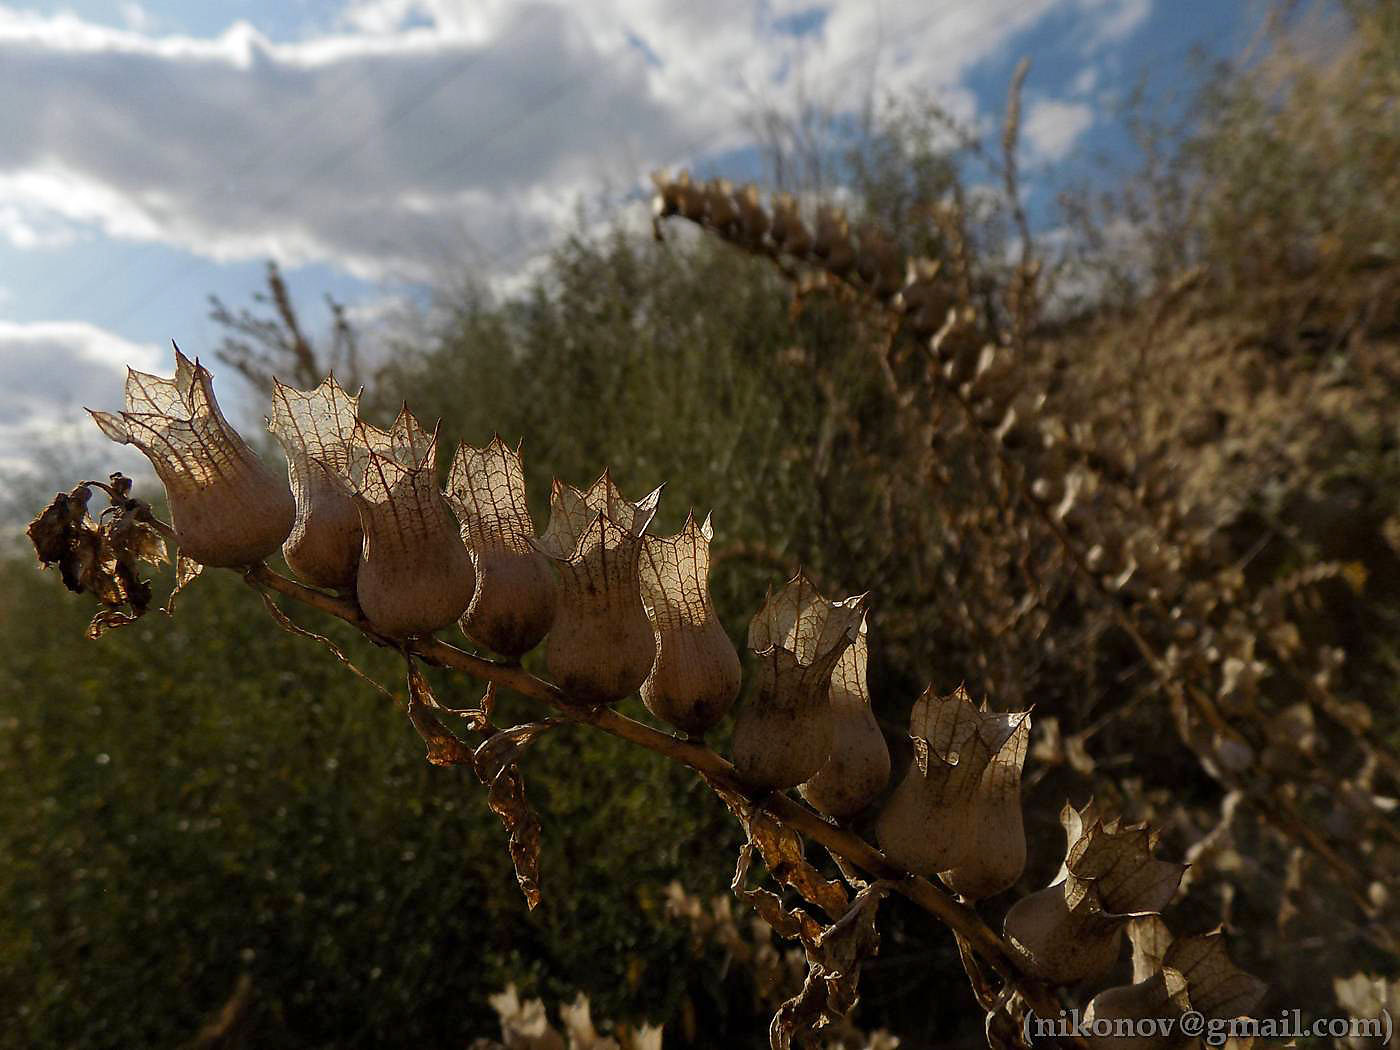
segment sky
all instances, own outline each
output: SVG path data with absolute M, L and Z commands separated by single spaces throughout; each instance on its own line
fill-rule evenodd
M 45 472 L 57 456 L 131 466 L 98 436 L 81 407 L 118 408 L 125 366 L 170 374 L 170 339 L 211 361 L 221 333 L 207 318 L 210 293 L 240 307 L 262 286 L 267 259 L 277 259 L 314 327 L 326 320 L 318 305 L 329 292 L 365 322 L 467 275 L 489 284 L 516 275 L 574 223 L 580 201 L 596 216 L 642 217 L 649 171 L 687 166 L 709 175 L 752 169 L 752 139 L 745 120 L 760 102 L 789 103 L 800 87 L 838 104 L 858 105 L 873 82 L 883 94 L 924 93 L 976 125 L 997 121 L 1016 61 L 1028 55 L 1021 161 L 1029 183 L 1043 193 L 1128 153 L 1117 107 L 1143 74 L 1158 93 L 1177 91 L 1190 78 L 1193 45 L 1216 57 L 1236 55 L 1248 42 L 1250 6 L 1234 0 L 400 0 L 96 0 L 8 4 L 0 4 L 0 472 Z M 245 424 L 259 414 L 235 375 L 215 365 L 217 389 Z

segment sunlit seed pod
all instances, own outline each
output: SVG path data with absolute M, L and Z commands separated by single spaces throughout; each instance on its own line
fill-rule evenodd
M 680 214 L 680 195 L 675 183 L 664 170 L 653 171 L 650 177 L 655 189 L 652 202 L 653 217 L 660 219 Z
M 515 660 L 541 642 L 553 624 L 558 588 L 547 558 L 532 545 L 535 529 L 528 510 L 522 462 L 518 448 L 512 451 L 497 435 L 483 448 L 460 445 L 449 470 L 446 496 L 461 525 L 461 535 L 471 557 L 476 574 L 476 586 L 471 603 L 459 622 L 464 634 L 474 642 Z
M 554 623 L 548 635 L 545 663 L 559 688 L 572 698 L 585 703 L 612 703 L 637 690 L 651 671 L 656 653 L 653 630 L 641 598 L 639 569 L 642 535 L 655 512 L 660 495 L 660 487 L 635 504 L 623 498 L 607 471 L 590 487 L 582 491 L 555 480 L 549 526 L 534 545 L 554 562 L 561 578 Z
M 733 187 L 728 179 L 714 178 L 707 181 L 704 188 L 707 220 L 712 227 L 724 234 L 732 233 L 736 228 L 739 217 L 739 211 L 733 199 Z
M 679 214 L 696 223 L 704 221 L 706 210 L 706 198 L 703 190 L 693 182 L 689 171 L 681 170 L 672 181 L 672 190 L 675 196 Z
M 689 734 L 699 736 L 719 722 L 732 706 L 741 686 L 741 668 L 737 651 L 724 630 L 711 603 L 708 586 L 709 546 L 713 534 L 709 517 L 699 525 L 690 514 L 678 535 L 664 538 L 644 536 L 639 568 L 643 600 L 655 633 L 656 659 L 640 690 L 644 704 L 656 717 Z
M 388 433 L 361 421 L 355 429 L 347 480 L 359 511 L 364 541 L 356 578 L 356 596 L 362 612 L 376 631 L 395 640 L 423 636 L 455 623 L 472 600 L 476 576 L 458 526 L 438 488 L 436 473 L 436 432 L 424 431 L 405 406 Z
M 757 187 L 751 183 L 745 185 L 739 192 L 736 198 L 736 205 L 738 209 L 740 234 L 744 242 L 755 247 L 762 244 L 769 228 L 769 219 L 761 204 Z
M 915 757 L 879 815 L 875 831 L 881 848 L 893 863 L 916 874 L 929 876 L 958 867 L 969 861 L 978 841 L 982 798 L 990 789 L 1000 790 L 1007 785 L 996 779 L 984 780 L 984 775 L 995 760 L 1016 767 L 1016 783 L 1024 756 L 1024 739 L 1016 735 L 1025 714 L 1000 714 L 978 709 L 961 687 L 949 696 L 938 697 L 930 687 L 911 710 L 910 731 Z
M 855 639 L 838 660 L 831 677 L 829 691 L 833 725 L 833 739 L 831 755 L 818 772 L 800 787 L 800 793 L 815 808 L 828 816 L 843 820 L 853 817 L 871 803 L 886 786 L 890 773 L 890 757 L 887 744 L 874 716 L 866 682 L 866 668 L 868 656 L 866 620 L 863 616 Z
M 796 199 L 789 193 L 779 193 L 774 197 L 771 230 L 771 236 L 776 246 L 789 255 L 799 258 L 805 258 L 812 249 L 812 238 L 799 216 Z
M 307 583 L 328 589 L 347 590 L 354 586 L 363 540 L 359 513 L 352 495 L 341 479 L 348 472 L 354 431 L 357 421 L 358 395 L 350 395 L 330 375 L 312 391 L 298 391 L 275 380 L 268 428 L 285 450 L 297 508 L 295 525 L 283 546 L 283 555 L 292 571 Z
M 1103 821 L 1092 802 L 1079 810 L 1066 805 L 1061 815 L 1069 844 L 1066 859 L 1054 884 L 1017 902 L 1008 912 L 1004 922 L 1005 936 L 1023 968 L 1037 978 L 1062 985 L 1101 975 L 1117 958 L 1125 925 L 1133 918 L 1160 912 L 1175 894 L 1186 866 L 1156 859 L 1151 855 L 1156 838 L 1145 826 L 1121 828 L 1117 821 Z
M 748 644 L 758 663 L 755 691 L 739 709 L 732 739 L 733 762 L 740 777 L 754 787 L 780 789 L 796 786 L 816 774 L 831 755 L 834 730 L 830 694 L 831 674 L 841 656 L 855 640 L 864 611 L 864 595 L 833 602 L 824 598 L 801 572 L 776 593 L 770 592 L 750 625 Z
M 292 530 L 296 516 L 295 502 L 286 477 L 268 467 L 225 420 L 214 397 L 211 374 L 197 360 L 193 363 L 176 348 L 174 378 L 166 379 L 128 369 L 123 411 L 117 414 L 88 410 L 103 433 L 115 442 L 134 445 L 147 456 L 166 490 L 175 536 L 181 555 L 205 566 L 240 567 L 255 564 L 277 551 Z
M 967 900 L 981 900 L 1004 891 L 1014 885 L 1024 871 L 1027 853 L 1020 791 L 1022 771 L 1028 748 L 1031 723 L 1029 713 L 1007 717 L 1016 720 L 1010 736 L 995 752 L 982 775 L 975 797 L 971 843 L 963 863 L 939 873 L 940 881 Z

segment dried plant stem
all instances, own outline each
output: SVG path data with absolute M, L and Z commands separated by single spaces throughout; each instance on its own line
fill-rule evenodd
M 1047 508 L 1032 498 L 1025 483 L 1006 452 L 978 421 L 971 402 L 952 386 L 940 383 L 939 387 L 955 399 L 973 431 L 981 434 L 1002 470 L 1003 484 L 1049 528 L 1075 569 L 1105 605 L 1117 626 L 1122 629 L 1168 694 L 1194 707 L 1213 730 L 1226 735 L 1236 735 L 1213 701 L 1191 683 L 1174 674 L 1111 592 L 1087 565 L 1078 546 Z M 1276 799 L 1263 787 L 1245 780 L 1238 785 L 1268 823 L 1286 837 L 1318 857 L 1337 874 L 1344 890 L 1367 916 L 1376 910 L 1365 894 L 1367 875 L 1332 848 L 1291 803 Z M 841 275 L 829 274 L 825 286 L 843 296 L 852 295 L 888 311 L 895 326 L 902 320 L 898 310 L 875 299 L 868 290 Z M 782 272 L 800 288 L 800 278 L 794 274 L 784 257 L 771 247 L 730 242 L 737 248 L 774 260 Z
M 892 888 L 950 928 L 962 944 L 967 945 L 1041 1016 L 1055 1016 L 1061 1007 L 1044 986 L 1021 972 L 1003 939 L 971 909 L 923 878 L 912 876 L 890 863 L 878 850 L 853 832 L 837 826 L 784 794 L 750 789 L 738 779 L 730 762 L 701 743 L 671 736 L 629 718 L 604 705 L 581 705 L 550 683 L 516 666 L 500 664 L 478 657 L 434 638 L 410 640 L 401 647 L 430 665 L 452 669 L 562 711 L 572 721 L 584 723 L 700 772 L 707 778 L 757 804 L 762 801 L 768 813 L 801 834 L 878 879 L 888 880 Z M 393 644 L 375 635 L 352 602 L 309 588 L 259 565 L 244 573 L 250 585 L 273 591 L 354 625 L 380 644 Z

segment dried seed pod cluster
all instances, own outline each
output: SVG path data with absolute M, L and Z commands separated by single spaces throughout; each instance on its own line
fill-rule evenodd
M 353 589 L 363 542 L 359 513 L 352 495 L 340 479 L 349 473 L 352 439 L 358 419 L 358 394 L 350 395 L 331 376 L 311 391 L 299 391 L 274 380 L 269 431 L 276 437 L 285 452 L 296 505 L 295 524 L 282 549 L 287 565 L 305 582 L 331 589 Z
M 757 660 L 757 680 L 754 692 L 737 714 L 732 743 L 734 765 L 740 776 L 754 786 L 779 789 L 796 786 L 817 774 L 832 754 L 834 727 L 830 690 L 832 672 L 844 652 L 855 642 L 864 614 L 864 595 L 833 602 L 824 598 L 801 572 L 776 593 L 770 591 L 750 625 L 748 646 Z
M 566 693 L 588 703 L 612 703 L 637 690 L 649 675 L 657 653 L 653 630 L 641 598 L 639 568 L 643 534 L 656 511 L 660 487 L 636 503 L 624 499 L 607 471 L 585 491 L 554 481 L 549 527 L 535 544 L 559 569 L 561 583 L 555 620 L 548 637 L 546 661 L 552 676 Z
M 1136 353 L 1076 355 L 1074 339 L 1030 342 L 1023 323 L 1040 293 L 1036 260 L 1026 258 L 1007 285 L 999 312 L 970 269 L 964 220 L 953 208 L 935 214 L 944 249 L 938 259 L 911 257 L 871 223 L 852 224 L 832 205 L 807 207 L 789 194 L 774 194 L 766 210 L 752 186 L 717 202 L 722 183 L 687 197 L 688 174 L 654 177 L 662 199 L 657 214 L 684 217 L 747 251 L 781 259 L 799 294 L 834 288 L 866 298 L 889 314 L 895 336 L 884 348 L 900 441 L 921 450 L 961 429 L 920 406 L 948 393 L 960 403 L 958 422 L 988 437 L 996 449 L 995 484 L 1014 503 L 1004 535 L 976 541 L 981 558 L 1010 572 L 1040 560 L 1128 634 L 1168 702 L 1177 734 L 1208 774 L 1260 802 L 1253 815 L 1268 838 L 1325 864 L 1351 902 L 1391 900 L 1384 857 L 1394 838 L 1372 797 L 1374 768 L 1393 779 L 1396 757 L 1361 700 L 1338 697 L 1339 676 L 1326 638 L 1307 639 L 1308 603 L 1329 579 L 1357 591 L 1366 584 L 1360 562 L 1315 566 L 1284 586 L 1258 589 L 1242 569 L 1259 551 L 1241 548 L 1241 535 L 1259 531 L 1237 489 L 1246 459 L 1288 491 L 1309 453 L 1293 436 L 1299 407 L 1329 397 L 1319 373 L 1281 370 L 1247 350 L 1202 357 L 1195 342 L 1156 339 L 1160 313 L 1134 334 Z M 1023 603 L 1003 590 L 1003 572 L 987 572 L 984 593 L 957 599 L 969 623 L 1004 618 L 1025 624 L 1022 648 L 1041 635 L 1047 618 L 1039 572 L 1028 573 Z M 1326 812 L 1351 830 L 1348 863 L 1339 866 L 1324 845 L 1325 828 L 1270 815 L 1267 779 L 1285 779 L 1307 803 L 1302 812 Z M 1239 421 L 1252 404 L 1271 404 L 1288 425 L 1265 443 Z M 983 527 L 976 513 L 939 508 L 928 512 L 941 533 L 956 534 Z M 1172 314 L 1197 271 L 1166 291 L 1159 308 Z M 1344 528 L 1331 507 L 1311 534 L 1331 537 Z M 1015 702 L 1022 686 L 1011 672 L 989 684 Z M 941 479 L 945 471 L 929 451 L 922 475 Z M 924 369 L 907 368 L 909 345 L 926 356 Z M 1310 725 L 1296 740 L 1282 730 L 1301 719 Z M 1250 480 L 1250 490 L 1267 505 L 1275 496 Z M 1181 449 L 1194 448 L 1191 470 L 1181 470 Z M 1126 719 L 1113 734 L 1121 747 L 1130 733 Z
M 201 564 L 220 567 L 239 567 L 255 564 L 278 549 L 291 531 L 296 517 L 295 501 L 286 480 L 269 468 L 226 421 L 214 397 L 211 374 L 197 360 L 192 362 L 176 348 L 174 378 L 166 379 L 128 369 L 124 410 L 117 414 L 88 410 L 101 430 L 114 441 L 134 445 L 147 456 L 166 490 L 176 539 L 182 556 Z
M 519 449 L 511 450 L 497 435 L 484 449 L 460 445 L 449 470 L 447 497 L 461 524 L 461 536 L 469 551 L 476 574 L 476 590 L 460 625 L 471 640 L 516 660 L 541 642 L 553 624 L 557 597 L 555 580 L 546 557 L 533 546 L 535 531 L 526 500 L 524 473 Z
M 718 619 L 708 594 L 709 547 L 713 534 L 709 516 L 699 525 L 691 513 L 678 534 L 670 538 L 644 536 L 640 565 L 641 592 L 655 635 L 656 660 L 641 687 L 642 700 L 653 714 L 688 734 L 701 735 L 721 720 L 735 701 L 741 685 L 741 668 L 737 652 Z

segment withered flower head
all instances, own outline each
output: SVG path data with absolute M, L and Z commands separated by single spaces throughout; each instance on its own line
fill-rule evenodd
M 460 445 L 449 470 L 447 497 L 461 524 L 461 533 L 476 571 L 476 591 L 459 625 L 472 641 L 514 659 L 536 646 L 549 631 L 555 615 L 556 583 L 546 558 L 532 545 L 535 529 L 527 505 L 523 466 L 518 448 L 512 451 L 497 435 L 483 449 Z
M 180 554 L 204 565 L 236 568 L 254 564 L 276 551 L 293 527 L 296 509 L 287 481 L 269 468 L 223 418 L 213 394 L 211 374 L 197 360 L 192 363 L 176 348 L 176 374 L 170 380 L 129 369 L 125 389 L 125 410 L 117 414 L 88 410 L 100 428 L 111 440 L 136 446 L 147 456 L 165 487 Z
M 1116 959 L 1125 925 L 1133 918 L 1160 912 L 1175 894 L 1185 870 L 1185 865 L 1158 860 L 1151 855 L 1157 838 L 1145 825 L 1122 827 L 1116 819 L 1104 821 L 1091 801 L 1079 811 L 1067 805 L 1060 816 L 1068 837 L 1068 854 L 1055 883 L 1018 901 L 1007 913 L 1004 926 L 1007 938 L 1029 972 L 1042 979 L 1066 984 L 1101 974 Z
M 359 395 L 351 395 L 340 386 L 331 375 L 312 391 L 298 391 L 275 380 L 268 428 L 285 450 L 297 508 L 296 522 L 282 549 L 289 567 L 308 584 L 341 590 L 353 586 L 361 552 L 363 533 L 353 496 L 340 479 L 349 475 L 352 443 L 356 425 Z
M 711 603 L 708 584 L 709 546 L 713 534 L 709 516 L 699 525 L 691 514 L 678 534 L 671 537 L 644 536 L 640 568 L 641 593 L 655 634 L 656 655 L 654 664 L 641 689 L 642 699 L 651 712 L 675 727 L 693 735 L 701 735 L 724 717 L 736 698 L 742 681 L 738 654 L 719 621 Z
M 356 580 L 356 594 L 362 611 L 376 631 L 394 639 L 425 635 L 454 623 L 472 601 L 475 573 L 457 524 L 438 489 L 436 473 L 436 433 L 423 429 L 404 406 L 388 433 L 363 422 L 356 424 L 346 477 L 357 507 L 364 539 Z
M 561 582 L 555 621 L 548 638 L 545 662 L 559 687 L 572 697 L 588 703 L 611 703 L 638 689 L 650 671 L 655 657 L 655 640 L 640 594 L 639 562 L 643 533 L 657 509 L 660 487 L 636 503 L 624 499 L 606 470 L 592 486 L 582 491 L 555 480 L 549 526 L 535 545 L 557 564 Z
M 930 875 L 974 863 L 985 836 L 996 841 L 985 845 L 1012 850 L 1017 876 L 1024 861 L 1024 835 L 1020 828 L 1019 775 L 1029 729 L 1027 713 L 1002 714 L 976 708 L 964 688 L 941 698 L 930 688 L 912 708 L 910 729 L 915 759 L 880 814 L 876 831 L 881 847 L 894 862 L 916 874 Z M 1009 787 L 1015 792 L 1015 805 L 1007 808 L 1003 801 Z
M 732 745 L 735 768 L 742 778 L 757 787 L 784 788 L 796 786 L 816 774 L 832 754 L 833 721 L 829 690 L 832 672 L 844 651 L 855 641 L 864 613 L 864 594 L 833 603 L 823 597 L 801 571 L 777 593 L 770 592 L 750 625 L 748 645 L 758 659 L 755 694 L 742 706 L 736 720 Z
M 886 786 L 890 773 L 890 757 L 888 747 L 873 714 L 866 679 L 868 652 L 866 620 L 863 616 L 855 639 L 838 660 L 831 677 L 829 691 L 834 731 L 831 755 L 817 774 L 801 786 L 801 795 L 820 812 L 841 819 L 851 818 L 870 803 Z

